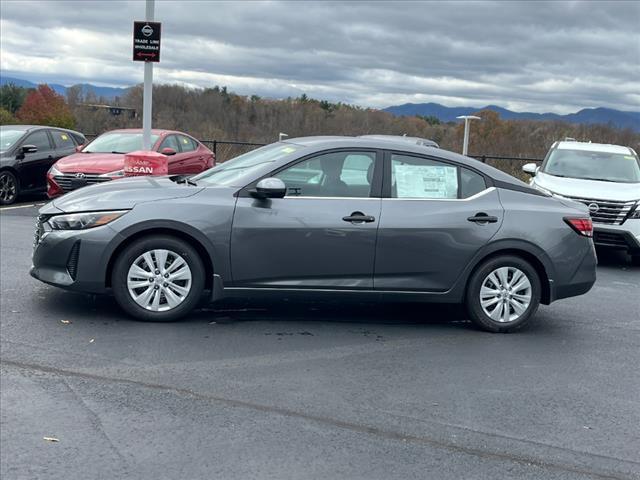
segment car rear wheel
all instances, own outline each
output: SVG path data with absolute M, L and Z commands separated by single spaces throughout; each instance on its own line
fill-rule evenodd
M 505 333 L 522 328 L 529 322 L 537 310 L 540 302 L 541 292 L 540 280 L 536 271 L 531 264 L 519 257 L 505 255 L 490 259 L 485 262 L 474 272 L 469 280 L 466 297 L 466 306 L 472 321 L 480 328 L 487 331 Z
M 187 243 L 177 238 L 166 236 L 148 236 L 135 241 L 124 249 L 115 262 L 112 277 L 112 286 L 117 303 L 129 314 L 143 321 L 171 321 L 179 319 L 189 313 L 200 301 L 204 287 L 205 270 L 201 259 L 196 251 Z
M 16 200 L 18 196 L 19 192 L 19 183 L 17 178 L 10 170 L 5 170 L 0 172 L 0 205 L 6 205 L 13 204 Z

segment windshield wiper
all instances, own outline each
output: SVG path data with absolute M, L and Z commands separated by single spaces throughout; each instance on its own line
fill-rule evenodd
M 178 175 L 168 178 L 172 181 L 173 181 L 178 184 L 187 184 L 193 186 L 197 186 L 197 183 L 190 179 L 188 175 Z
M 127 152 L 111 151 L 112 154 L 126 154 Z
M 579 177 L 582 179 L 595 181 L 610 182 L 616 183 L 620 182 L 619 180 L 615 180 L 599 178 L 583 177 Z

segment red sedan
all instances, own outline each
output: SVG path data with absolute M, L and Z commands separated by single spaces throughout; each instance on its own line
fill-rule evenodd
M 124 177 L 124 158 L 125 154 L 142 149 L 142 129 L 122 129 L 104 133 L 73 154 L 61 159 L 53 165 L 47 174 L 47 196 L 53 198 L 80 187 Z M 154 129 L 151 133 L 152 150 L 168 155 L 168 170 L 170 175 L 199 173 L 213 166 L 215 161 L 213 152 L 189 135 L 176 131 Z

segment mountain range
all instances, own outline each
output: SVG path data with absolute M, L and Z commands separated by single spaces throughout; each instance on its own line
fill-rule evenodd
M 93 84 L 84 83 L 73 86 L 80 86 L 84 95 L 90 92 L 94 93 L 98 97 L 104 97 L 110 99 L 122 96 L 127 93 L 130 87 L 106 87 L 93 85 Z M 16 86 L 28 88 L 33 88 L 37 87 L 37 84 L 27 80 L 12 77 L 0 76 L 0 86 L 7 84 L 12 84 Z M 68 87 L 58 84 L 48 84 L 57 94 L 65 95 Z
M 406 104 L 388 107 L 383 110 L 398 116 L 433 116 L 444 122 L 456 121 L 457 116 L 474 114 L 481 110 L 491 110 L 497 112 L 502 120 L 555 120 L 578 124 L 610 124 L 618 128 L 629 128 L 640 133 L 640 112 L 630 111 L 622 111 L 603 107 L 595 108 L 586 108 L 574 113 L 563 115 L 551 113 L 516 112 L 494 105 L 489 105 L 481 108 L 473 107 L 448 107 L 435 103 L 426 103 L 418 104 L 408 103 Z
M 578 124 L 610 124 L 618 128 L 629 128 L 640 133 L 640 112 L 632 111 L 624 111 L 602 107 L 596 108 L 586 108 L 574 113 L 563 115 L 552 113 L 515 112 L 496 105 L 489 105 L 481 108 L 473 107 L 449 107 L 436 103 L 424 103 L 418 104 L 409 103 L 401 105 L 393 106 L 382 109 L 397 116 L 433 116 L 444 122 L 456 121 L 457 116 L 473 114 L 481 110 L 491 110 L 497 112 L 503 120 L 555 120 Z M 105 87 L 84 83 L 79 85 L 85 95 L 91 91 L 98 97 L 111 99 L 125 95 L 131 87 Z M 35 88 L 37 84 L 27 80 L 12 77 L 0 76 L 0 85 L 11 84 L 22 87 Z M 61 95 L 65 95 L 68 87 L 58 84 L 48 84 L 52 89 Z

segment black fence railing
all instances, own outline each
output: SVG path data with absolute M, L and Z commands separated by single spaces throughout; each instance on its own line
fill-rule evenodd
M 219 140 L 201 140 L 199 141 L 210 148 L 214 154 L 217 163 L 230 159 L 229 154 L 234 153 L 237 155 L 244 153 L 258 147 L 266 145 L 262 143 Z

